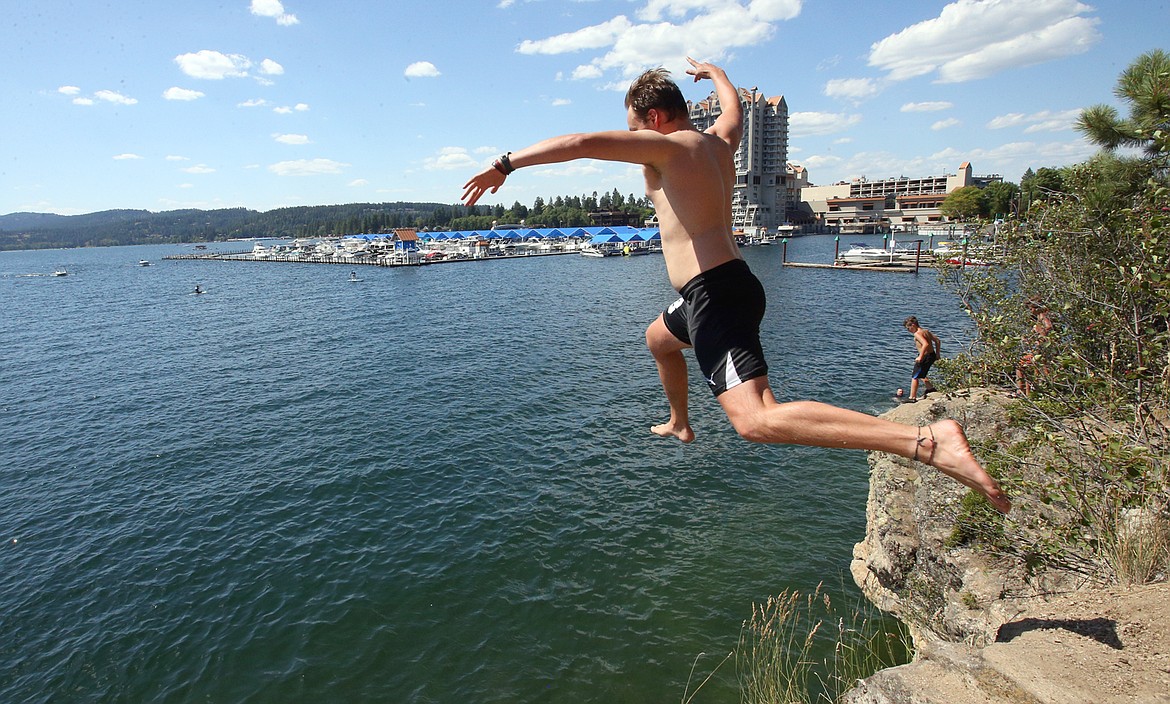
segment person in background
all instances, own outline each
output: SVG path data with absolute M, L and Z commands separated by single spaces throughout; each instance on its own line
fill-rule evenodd
M 702 133 L 690 122 L 688 103 L 665 69 L 648 70 L 632 82 L 625 99 L 627 129 L 555 136 L 500 156 L 464 184 L 463 203 L 472 207 L 486 193 L 495 193 L 517 169 L 581 159 L 595 159 L 641 165 L 647 194 L 657 213 L 668 279 L 681 296 L 648 326 L 645 339 L 656 364 L 670 411 L 668 421 L 649 428 L 653 434 L 690 443 L 696 438 L 688 416 L 688 372 L 683 350 L 692 348 L 704 378 L 737 432 L 750 441 L 883 451 L 924 462 L 985 496 L 1001 513 L 1010 511 L 1010 501 L 973 455 L 961 425 L 948 418 L 919 428 L 814 401 L 778 402 L 770 388 L 759 333 L 765 307 L 765 291 L 742 258 L 731 229 L 732 197 L 736 182 L 734 157 L 743 133 L 743 112 L 739 93 L 722 68 L 688 58 L 693 79 L 713 81 L 721 112 L 712 126 Z
M 1047 308 L 1034 299 L 1030 299 L 1025 303 L 1035 322 L 1031 330 L 1031 334 L 1024 338 L 1024 352 L 1017 365 L 1016 374 L 1017 389 L 1021 395 L 1029 395 L 1032 391 L 1032 383 L 1031 379 L 1036 363 L 1036 356 L 1040 353 L 1041 348 L 1053 327 Z
M 920 326 L 916 316 L 909 316 L 903 322 L 903 327 L 914 336 L 917 351 L 907 402 L 915 402 L 917 398 L 917 392 L 920 382 L 924 385 L 923 397 L 936 390 L 928 377 L 930 367 L 941 357 L 941 340 L 929 330 Z

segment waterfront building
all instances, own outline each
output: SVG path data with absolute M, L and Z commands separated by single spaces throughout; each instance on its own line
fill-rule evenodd
M 792 221 L 800 206 L 799 189 L 808 182 L 804 170 L 787 164 L 789 109 L 783 96 L 766 97 L 755 87 L 738 90 L 744 114 L 744 134 L 735 157 L 737 178 L 732 201 L 733 229 L 754 235 L 765 231 L 775 233 L 779 227 Z M 716 93 L 712 92 L 706 100 L 689 103 L 691 120 L 697 129 L 704 131 L 714 123 L 721 113 Z
M 808 186 L 801 190 L 801 198 L 811 210 L 817 224 L 843 232 L 863 233 L 908 230 L 945 223 L 946 219 L 941 213 L 940 205 L 953 190 L 969 186 L 983 188 L 992 183 L 1003 182 L 1000 175 L 974 175 L 970 162 L 964 162 L 954 174 L 910 178 L 905 176 L 876 180 L 861 178 L 826 186 Z

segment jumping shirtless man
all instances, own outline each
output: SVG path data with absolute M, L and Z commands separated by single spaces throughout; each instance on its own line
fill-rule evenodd
M 1011 503 L 974 457 L 961 426 L 949 418 L 919 428 L 814 401 L 778 403 L 770 387 L 758 331 L 765 307 L 764 289 L 743 260 L 731 232 L 731 203 L 736 174 L 733 160 L 743 132 L 743 114 L 738 92 L 721 67 L 688 59 L 694 80 L 709 79 L 715 86 L 722 113 L 708 131 L 700 133 L 691 123 L 685 98 L 664 69 L 648 71 L 634 81 L 626 96 L 628 130 L 570 134 L 550 138 L 500 157 L 464 185 L 463 203 L 471 207 L 487 192 L 496 193 L 514 169 L 586 158 L 642 164 L 647 194 L 656 208 L 668 277 L 681 296 L 650 324 L 645 334 L 671 411 L 667 422 L 651 427 L 652 433 L 689 443 L 695 439 L 688 417 L 688 375 L 683 350 L 692 347 L 704 377 L 739 435 L 751 441 L 881 451 L 923 461 L 986 497 L 1000 512 L 1008 513 Z

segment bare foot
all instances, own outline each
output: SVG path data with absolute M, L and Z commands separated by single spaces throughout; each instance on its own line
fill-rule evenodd
M 674 437 L 685 443 L 691 443 L 695 439 L 695 435 L 689 424 L 685 424 L 678 426 L 669 421 L 666 423 L 650 427 L 651 432 L 661 437 Z
M 1002 491 L 995 480 L 986 472 L 973 455 L 961 425 L 954 420 L 946 419 L 933 424 L 922 430 L 925 435 L 919 446 L 918 457 L 964 485 L 983 495 L 1001 513 L 1007 514 L 1011 508 L 1011 502 Z

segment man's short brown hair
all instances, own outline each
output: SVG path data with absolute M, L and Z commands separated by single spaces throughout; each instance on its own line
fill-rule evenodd
M 638 118 L 645 118 L 650 109 L 658 109 L 668 121 L 681 116 L 689 116 L 687 103 L 676 83 L 671 78 L 669 72 L 664 67 L 645 71 L 631 83 L 625 98 L 625 106 L 633 109 Z
M 903 327 L 908 328 L 912 326 L 919 326 L 918 319 L 914 316 L 908 316 L 903 322 Z

